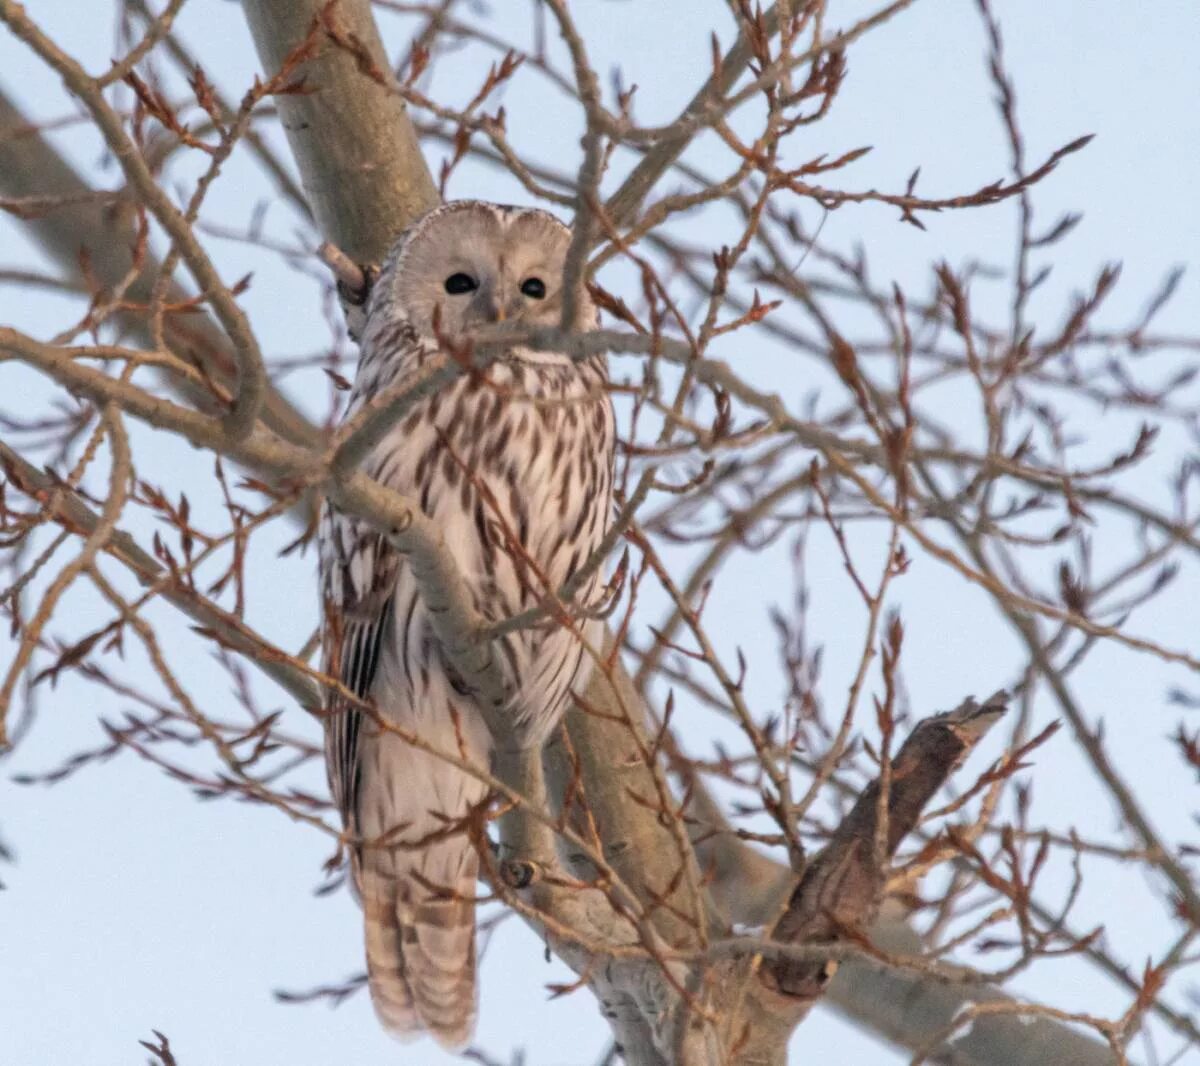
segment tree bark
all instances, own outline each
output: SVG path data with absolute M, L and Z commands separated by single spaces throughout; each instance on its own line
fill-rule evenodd
M 282 67 L 287 56 L 312 33 L 316 33 L 320 52 L 295 70 L 306 92 L 276 97 L 282 124 L 301 174 L 302 183 L 322 233 L 358 263 L 378 263 L 400 229 L 437 204 L 439 198 L 402 99 L 393 90 L 395 82 L 369 4 L 358 2 L 329 5 L 319 0 L 244 0 L 243 7 L 265 74 L 274 74 Z

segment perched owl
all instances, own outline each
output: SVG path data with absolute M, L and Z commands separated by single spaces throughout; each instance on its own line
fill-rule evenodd
M 463 375 L 410 410 L 362 464 L 366 473 L 416 502 L 437 525 L 480 614 L 495 621 L 534 606 L 564 583 L 594 552 L 609 526 L 612 507 L 614 423 L 603 356 L 584 360 L 516 347 L 481 375 Z M 348 831 L 364 842 L 351 856 L 353 880 L 364 909 L 367 965 L 372 1003 L 385 1028 L 401 1036 L 428 1030 L 443 1046 L 459 1047 L 470 1038 L 476 1009 L 474 911 L 478 856 L 460 825 L 465 813 L 485 798 L 486 788 L 470 774 L 414 747 L 333 696 L 327 698 L 326 753 L 331 790 Z M 439 342 L 500 320 L 555 326 L 561 314 L 561 279 L 571 231 L 551 215 L 538 211 L 464 200 L 437 208 L 413 224 L 390 250 L 372 290 L 361 338 L 361 357 L 346 416 L 441 352 Z M 326 506 L 319 533 L 326 670 L 376 706 L 381 717 L 487 769 L 492 741 L 479 710 L 446 663 L 407 562 L 370 525 Z M 599 622 L 581 621 L 577 633 L 556 623 L 513 633 L 501 643 L 501 658 L 515 694 L 508 708 L 520 736 L 530 745 L 541 745 L 591 671 L 583 640 L 599 645 Z M 598 569 L 578 600 L 593 603 L 603 578 Z M 595 310 L 589 301 L 581 310 L 580 329 L 595 329 Z

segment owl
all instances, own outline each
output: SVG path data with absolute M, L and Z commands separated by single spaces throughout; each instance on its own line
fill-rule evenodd
M 440 532 L 480 616 L 495 622 L 537 605 L 566 582 L 600 546 L 612 514 L 614 422 L 603 356 L 581 359 L 516 346 L 481 374 L 464 374 L 408 411 L 364 460 L 363 471 L 417 503 Z M 445 1047 L 461 1047 L 471 1036 L 476 1008 L 474 900 L 479 858 L 464 828 L 465 815 L 486 800 L 487 788 L 469 773 L 409 743 L 335 695 L 329 695 L 325 715 L 327 768 L 332 794 L 354 845 L 350 859 L 353 884 L 363 907 L 369 988 L 375 1010 L 385 1028 L 403 1038 L 426 1030 Z M 388 253 L 371 292 L 361 335 L 361 356 L 345 417 L 477 328 L 500 320 L 551 327 L 561 319 L 561 280 L 571 231 L 548 212 L 461 200 L 439 207 L 409 226 Z M 487 769 L 492 741 L 481 712 L 444 657 L 408 563 L 374 528 L 326 504 L 319 530 L 325 670 L 374 706 L 380 719 Z M 542 745 L 592 668 L 585 645 L 598 646 L 602 623 L 590 618 L 573 627 L 552 623 L 513 632 L 498 643 L 513 697 L 506 709 L 523 744 Z M 594 603 L 603 578 L 599 566 L 576 599 Z M 585 297 L 576 328 L 595 329 L 596 309 Z

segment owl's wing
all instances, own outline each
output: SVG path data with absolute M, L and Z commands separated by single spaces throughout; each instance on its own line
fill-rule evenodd
M 370 694 L 391 612 L 391 600 L 399 559 L 384 537 L 361 521 L 339 514 L 326 505 L 322 518 L 319 535 L 322 595 L 324 599 L 323 647 L 324 671 L 341 682 L 353 695 L 366 700 Z M 327 692 L 325 702 L 325 730 L 327 765 L 331 792 L 347 829 L 356 830 L 359 782 L 359 737 L 364 713 L 338 692 Z
M 476 1012 L 474 893 L 479 858 L 469 837 L 457 833 L 410 850 L 365 846 L 351 850 L 351 880 L 363 907 L 366 959 L 372 1003 L 384 1027 L 406 1039 L 426 1029 L 445 1047 L 460 1048 L 469 1040 Z M 411 826 L 414 835 L 433 838 L 446 827 L 444 816 L 459 817 L 483 799 L 487 787 L 436 757 L 378 733 L 348 697 L 335 692 L 325 698 L 326 759 L 331 791 L 348 831 L 366 840 L 377 840 L 383 832 Z M 324 640 L 325 670 L 355 695 L 376 700 L 383 714 L 397 711 L 395 693 L 376 675 L 393 629 L 393 597 L 398 594 L 399 556 L 382 537 L 362 522 L 326 509 L 319 534 L 325 615 Z M 468 719 L 460 733 L 450 711 L 444 719 L 428 714 L 424 725 L 435 745 L 471 747 L 467 755 L 486 765 L 486 742 L 470 743 L 485 727 Z M 430 671 L 435 689 L 447 696 L 449 679 L 439 683 L 437 671 Z M 455 895 L 447 900 L 427 886 L 446 886 Z M 409 583 L 410 604 L 416 589 Z

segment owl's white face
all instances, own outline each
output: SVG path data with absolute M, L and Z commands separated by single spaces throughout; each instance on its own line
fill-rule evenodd
M 543 211 L 463 201 L 435 211 L 408 236 L 391 280 L 392 294 L 419 334 L 458 336 L 493 322 L 511 322 L 541 326 L 556 326 L 560 319 L 562 274 L 571 232 L 553 216 Z M 595 311 L 588 300 L 582 314 L 583 329 L 594 325 Z

